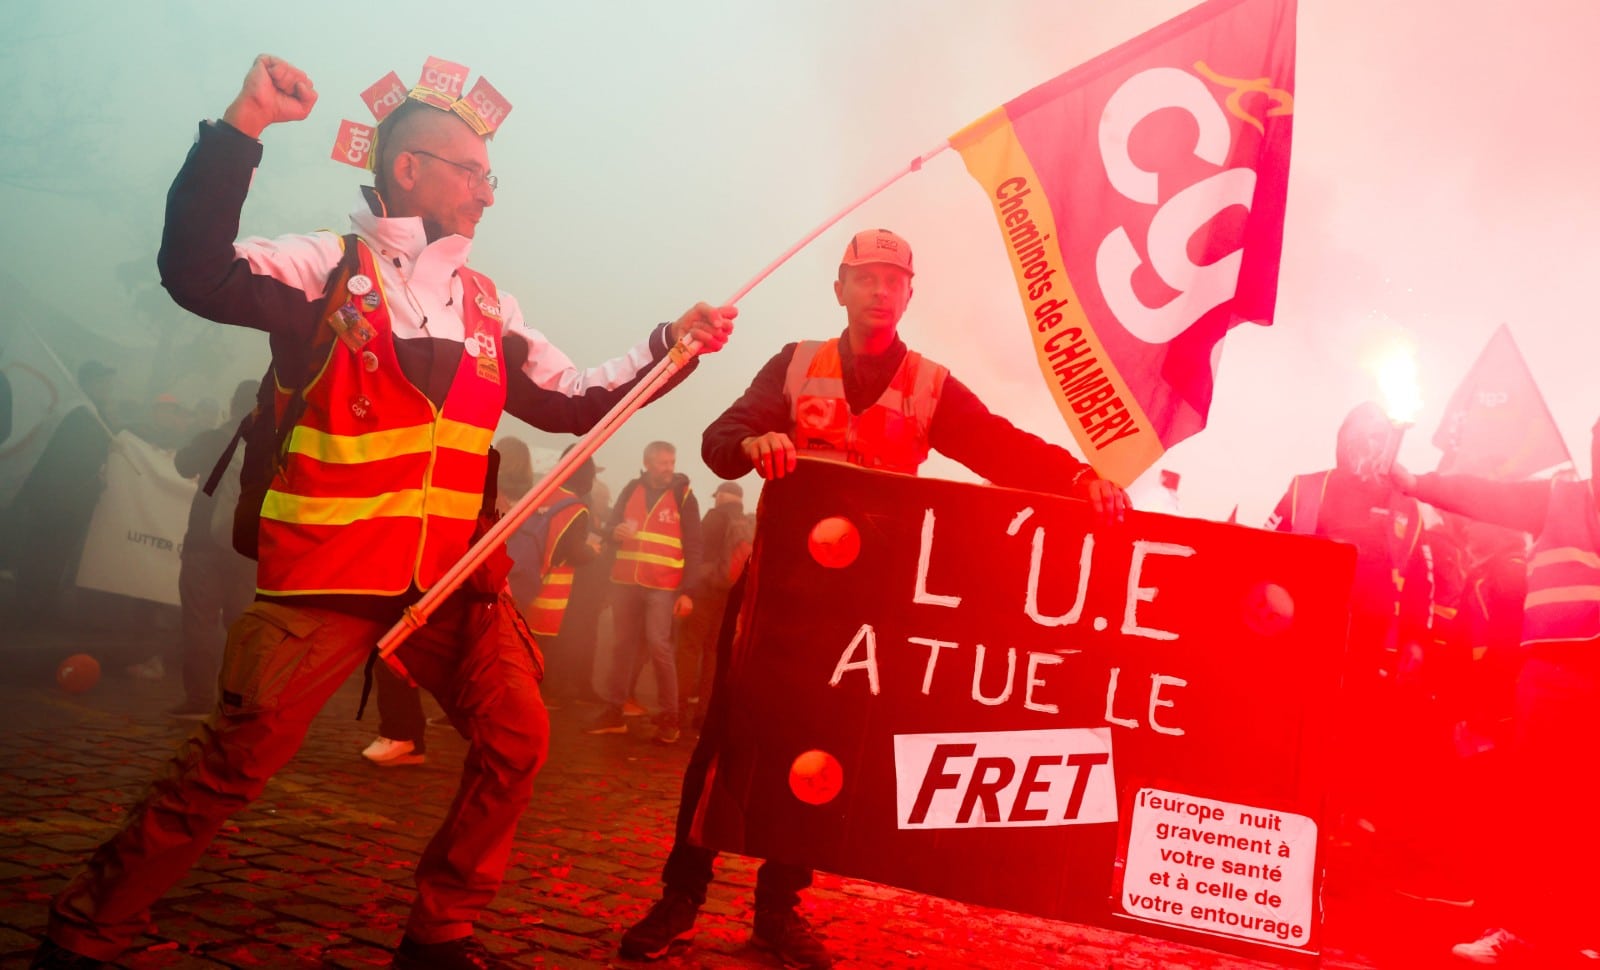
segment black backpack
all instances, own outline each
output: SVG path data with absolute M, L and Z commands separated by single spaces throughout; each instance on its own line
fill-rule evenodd
M 255 409 L 243 419 L 207 479 L 203 492 L 213 496 L 241 441 L 245 449 L 239 480 L 239 497 L 233 513 L 232 544 L 237 552 L 253 560 L 258 559 L 261 507 L 287 447 L 289 435 L 305 409 L 304 389 L 321 367 L 327 355 L 317 353 L 328 348 L 336 332 L 327 321 L 348 299 L 346 281 L 360 269 L 358 237 L 349 233 L 343 237 L 343 257 L 328 279 L 325 300 L 315 336 L 309 347 L 272 342 L 272 360 L 259 385 Z M 280 428 L 274 419 L 276 387 L 280 384 L 292 393 Z

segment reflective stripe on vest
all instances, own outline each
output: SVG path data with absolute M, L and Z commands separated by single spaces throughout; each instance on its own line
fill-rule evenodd
M 1315 536 L 1320 514 L 1320 509 L 1331 471 L 1298 475 L 1294 478 L 1291 485 L 1291 499 L 1290 530 L 1295 534 Z
M 1600 520 L 1597 516 L 1590 481 L 1552 481 L 1543 530 L 1537 538 L 1527 566 L 1528 581 L 1523 621 L 1523 643 L 1585 641 L 1600 635 Z
M 614 582 L 657 589 L 676 590 L 681 585 L 684 568 L 681 514 L 673 489 L 670 484 L 647 512 L 645 506 L 645 488 L 641 483 L 633 488 L 624 510 L 624 520 L 638 524 L 634 535 L 622 543 L 617 554 L 611 577 Z
M 948 369 L 908 350 L 883 393 L 859 415 L 852 413 L 845 395 L 839 339 L 824 342 L 806 341 L 797 344 L 786 375 L 785 386 L 796 448 L 807 455 L 914 475 L 928 456 L 931 423 Z
M 367 246 L 359 243 L 361 272 L 374 282 L 375 304 L 353 298 L 348 304 L 371 335 L 362 340 L 348 333 L 330 343 L 326 360 L 305 391 L 306 410 L 290 434 L 283 461 L 262 504 L 258 591 L 274 595 L 331 593 L 397 595 L 412 587 L 427 589 L 467 550 L 482 504 L 488 449 L 505 403 L 505 381 L 497 291 L 490 280 L 462 266 L 464 334 L 480 349 L 476 356 L 464 351 L 441 410 L 403 375 L 396 356 L 382 277 Z M 277 403 L 280 415 L 290 396 L 280 385 Z
M 542 577 L 540 590 L 524 611 L 531 632 L 540 636 L 555 636 L 559 634 L 565 610 L 569 602 L 575 570 L 570 564 L 553 565 L 558 545 L 562 538 L 585 508 L 580 502 L 574 503 L 558 511 L 552 519 L 547 533 L 542 561 Z M 560 488 L 546 502 L 542 509 L 569 498 L 577 498 L 576 494 L 565 488 Z

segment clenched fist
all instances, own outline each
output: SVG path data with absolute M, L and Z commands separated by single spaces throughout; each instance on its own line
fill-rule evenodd
M 317 94 L 311 81 L 305 73 L 286 61 L 263 53 L 256 58 L 244 81 L 240 92 L 223 116 L 223 120 L 243 133 L 255 139 L 269 124 L 302 120 L 308 116 L 317 99 Z

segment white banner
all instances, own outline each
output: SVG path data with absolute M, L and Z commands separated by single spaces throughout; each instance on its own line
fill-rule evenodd
M 160 449 L 124 430 L 115 437 L 106 465 L 106 486 L 93 514 L 76 581 L 78 586 L 177 606 L 179 557 L 189 511 L 197 487 L 195 482 L 178 476 L 171 452 Z

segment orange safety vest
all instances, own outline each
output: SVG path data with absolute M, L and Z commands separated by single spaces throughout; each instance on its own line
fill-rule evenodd
M 642 482 L 632 489 L 624 511 L 625 520 L 639 524 L 635 534 L 619 546 L 611 577 L 613 582 L 656 589 L 675 590 L 681 586 L 684 570 L 681 512 L 673 488 L 669 485 L 647 513 L 645 506 L 645 489 Z
M 882 395 L 859 415 L 853 414 L 845 397 L 839 339 L 824 342 L 808 341 L 798 343 L 786 375 L 785 386 L 796 447 L 807 455 L 914 475 L 930 453 L 929 429 L 948 370 L 909 349 Z
M 1527 565 L 1527 584 L 1522 637 L 1523 643 L 1586 641 L 1600 636 L 1600 519 L 1597 515 L 1591 481 L 1552 481 L 1543 530 L 1538 536 Z
M 483 500 L 488 450 L 504 406 L 506 381 L 497 290 L 488 278 L 462 266 L 464 350 L 442 409 L 437 407 L 402 373 L 395 351 L 383 285 L 367 246 L 359 242 L 360 274 L 372 284 L 369 294 L 356 294 L 326 322 L 337 334 L 321 367 L 304 391 L 305 411 L 288 438 L 286 452 L 264 500 L 261 513 L 258 591 L 269 595 L 328 594 L 399 595 L 414 585 L 426 591 L 467 550 Z M 275 404 L 281 417 L 291 395 L 280 385 Z
M 555 636 L 559 633 L 565 610 L 569 604 L 575 569 L 570 563 L 554 564 L 555 551 L 562 537 L 586 509 L 580 500 L 555 512 L 550 522 L 543 553 L 540 590 L 525 611 L 530 631 L 539 636 Z M 577 498 L 576 493 L 562 487 L 539 508 L 541 513 L 560 501 Z

